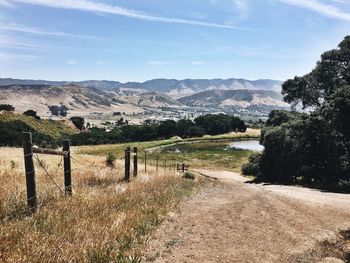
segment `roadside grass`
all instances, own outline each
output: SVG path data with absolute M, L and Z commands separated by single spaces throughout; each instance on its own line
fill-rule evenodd
M 176 209 L 179 202 L 201 187 L 207 181 L 198 176 L 194 179 L 190 173 L 182 177 L 175 174 L 175 164 L 179 162 L 189 164 L 191 168 L 225 169 L 239 171 L 242 163 L 247 161 L 250 151 L 226 149 L 229 141 L 255 137 L 251 132 L 241 134 L 233 134 L 181 140 L 179 139 L 138 143 L 128 143 L 115 145 L 72 147 L 73 198 L 65 198 L 51 180 L 39 166 L 38 162 L 35 163 L 38 201 L 39 207 L 36 214 L 29 216 L 26 211 L 26 192 L 22 149 L 14 148 L 0 148 L 0 262 L 45 262 L 49 260 L 53 262 L 140 262 L 143 248 L 152 232 L 164 219 L 167 213 Z M 139 165 L 139 175 L 128 184 L 123 182 L 124 162 L 122 158 L 126 146 L 138 146 L 142 162 L 143 151 L 148 149 L 147 174 L 143 169 L 143 164 Z M 62 191 L 63 187 L 63 169 L 60 157 L 54 156 L 39 156 Z M 114 166 L 106 166 L 106 157 L 109 152 L 117 157 L 113 162 Z M 156 158 L 161 152 L 163 157 L 159 160 L 159 171 L 155 169 Z M 165 159 L 167 159 L 167 169 L 161 169 Z
M 21 149 L 9 148 L 0 148 L 0 262 L 140 262 L 142 250 L 150 234 L 162 221 L 168 212 L 174 210 L 182 199 L 189 195 L 203 184 L 205 180 L 189 180 L 175 174 L 171 171 L 156 173 L 155 167 L 148 167 L 147 173 L 140 171 L 139 176 L 133 179 L 129 184 L 122 182 L 123 174 L 123 161 L 117 160 L 114 168 L 106 167 L 105 156 L 87 156 L 73 155 L 79 162 L 73 161 L 73 198 L 64 198 L 36 162 L 36 177 L 39 208 L 36 214 L 29 217 L 26 213 L 25 179 L 23 165 L 23 154 Z M 63 187 L 63 168 L 58 166 L 61 158 L 54 156 L 39 156 L 44 160 L 49 172 L 62 189 Z

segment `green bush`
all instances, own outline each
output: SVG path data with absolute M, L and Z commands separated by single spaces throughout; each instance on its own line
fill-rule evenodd
M 114 167 L 115 163 L 116 157 L 113 153 L 108 153 L 106 157 L 106 162 L 105 160 L 106 166 L 113 167 Z
M 185 172 L 183 176 L 184 178 L 194 180 L 195 179 L 195 175 L 193 173 L 189 172 Z

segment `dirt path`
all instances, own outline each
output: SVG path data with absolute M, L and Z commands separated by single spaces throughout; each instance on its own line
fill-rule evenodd
M 207 171 L 201 170 L 202 174 L 219 179 L 213 182 L 199 193 L 182 204 L 179 213 L 171 214 L 166 222 L 159 228 L 154 237 L 149 243 L 149 248 L 145 255 L 145 261 L 164 262 L 317 262 L 329 255 L 341 257 L 342 256 L 328 252 L 328 244 L 337 242 L 340 238 L 339 229 L 350 229 L 350 196 L 292 187 L 271 185 L 267 186 L 243 183 L 247 180 L 236 173 L 217 171 Z M 327 243 L 327 247 L 322 246 Z M 328 243 L 324 242 L 326 238 Z

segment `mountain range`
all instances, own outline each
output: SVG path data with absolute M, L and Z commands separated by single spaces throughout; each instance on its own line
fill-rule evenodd
M 290 105 L 283 102 L 280 92 L 282 82 L 275 80 L 257 80 L 253 81 L 241 79 L 188 79 L 184 80 L 166 79 L 156 79 L 143 82 L 132 82 L 122 83 L 117 81 L 91 80 L 77 82 L 32 80 L 23 80 L 4 78 L 0 80 L 0 105 L 5 103 L 14 105 L 18 111 L 24 111 L 28 109 L 36 110 L 40 116 L 45 116 L 49 115 L 48 106 L 53 105 L 64 105 L 68 107 L 71 114 L 82 115 L 97 113 L 126 112 L 131 114 L 141 113 L 147 108 L 177 108 L 196 107 L 213 108 L 238 112 L 242 109 L 256 111 L 258 107 L 266 113 L 275 108 L 286 108 Z
M 15 79 L 7 78 L 0 78 L 0 86 L 19 85 L 50 85 L 61 86 L 69 83 L 92 87 L 105 91 L 112 91 L 120 89 L 130 89 L 164 93 L 177 97 L 185 96 L 208 90 L 235 90 L 239 89 L 258 90 L 272 90 L 277 92 L 281 92 L 281 86 L 282 82 L 277 80 L 263 79 L 251 81 L 252 80 L 238 79 L 233 78 L 227 79 L 187 79 L 183 80 L 169 79 L 155 79 L 142 82 L 130 82 L 122 83 L 117 81 L 97 80 L 90 80 L 74 82 L 75 81 L 56 81 Z

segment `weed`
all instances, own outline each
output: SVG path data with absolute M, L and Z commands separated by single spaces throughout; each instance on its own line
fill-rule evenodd
M 106 157 L 106 166 L 113 167 L 115 166 L 116 155 L 112 153 L 108 153 Z
M 191 179 L 194 180 L 195 179 L 195 175 L 193 173 L 189 172 L 185 172 L 183 176 L 183 177 L 187 179 Z

